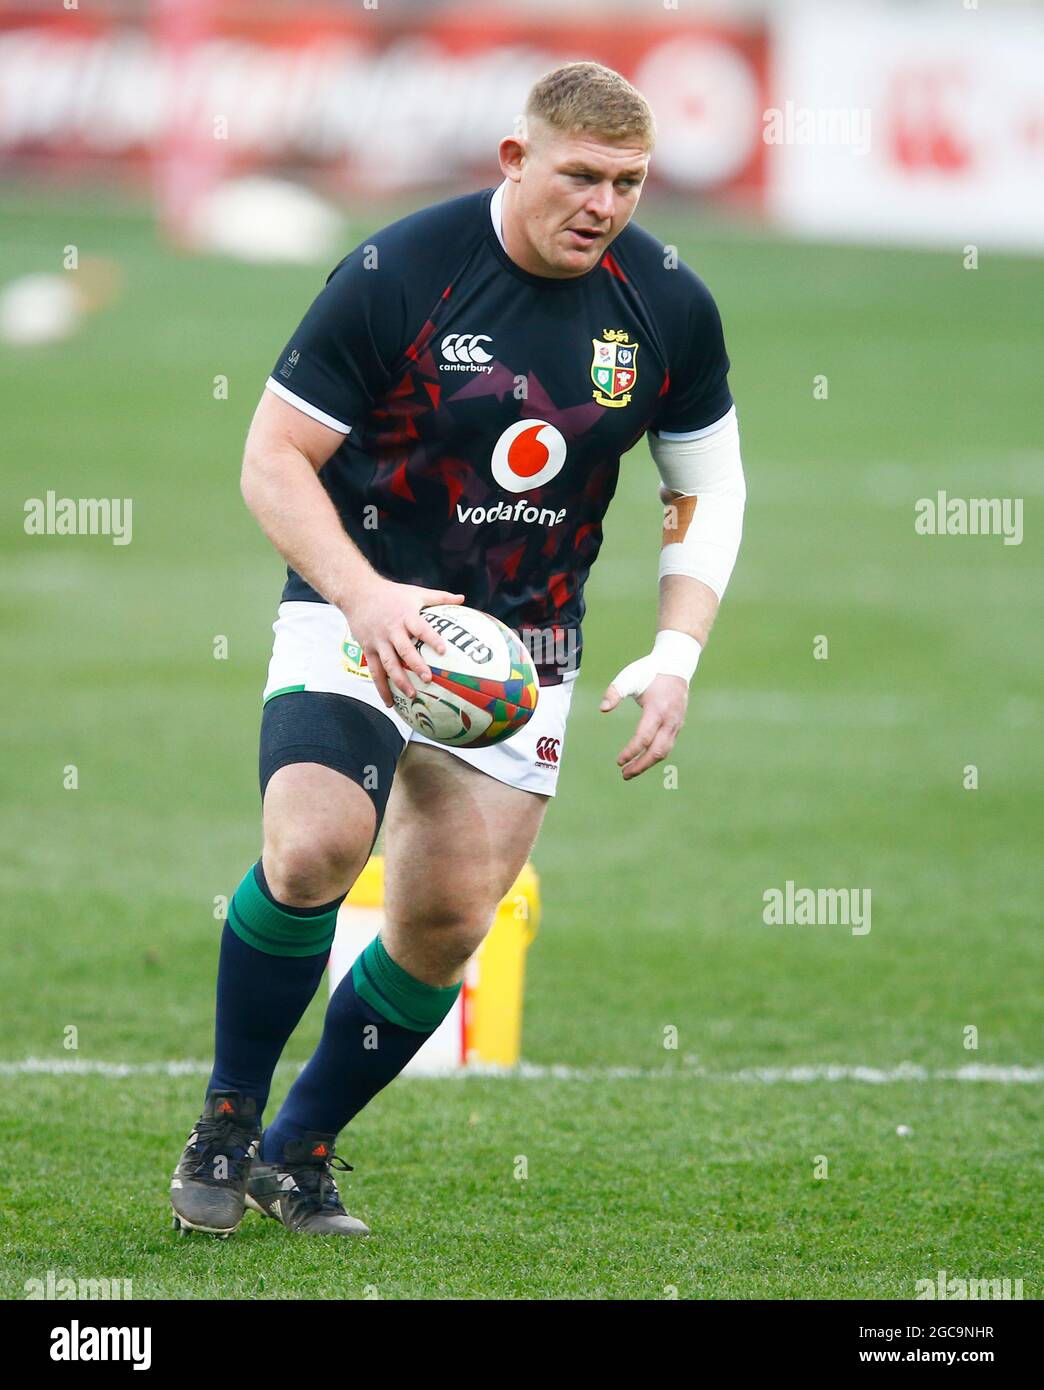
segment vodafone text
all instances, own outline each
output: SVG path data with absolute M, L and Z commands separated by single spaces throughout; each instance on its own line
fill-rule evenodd
M 552 509 L 533 506 L 528 498 L 522 497 L 513 503 L 505 502 L 497 502 L 488 507 L 462 506 L 458 501 L 456 509 L 458 521 L 478 524 L 498 520 L 521 520 L 528 523 L 536 522 L 541 525 L 552 526 L 560 524 L 565 518 L 567 509 L 563 508 L 556 512 Z

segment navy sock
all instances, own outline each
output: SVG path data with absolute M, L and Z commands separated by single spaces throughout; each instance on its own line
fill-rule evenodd
M 424 984 L 408 975 L 386 953 L 379 936 L 367 947 L 339 984 L 328 1005 L 322 1037 L 314 1055 L 291 1088 L 285 1102 L 264 1135 L 260 1156 L 269 1162 L 281 1159 L 285 1144 L 310 1132 L 335 1135 L 385 1086 L 397 1076 L 447 1014 L 460 991 L 460 985 L 441 988 Z
M 272 896 L 259 860 L 234 894 L 223 931 L 217 981 L 215 1060 L 207 1090 L 233 1090 L 255 1099 L 259 1116 L 267 1102 L 276 1063 L 323 977 L 341 898 L 317 908 L 298 909 L 278 903 Z

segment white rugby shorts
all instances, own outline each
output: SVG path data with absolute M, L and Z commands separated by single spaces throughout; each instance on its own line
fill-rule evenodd
M 263 700 L 294 691 L 313 691 L 339 694 L 368 703 L 394 723 L 404 741 L 436 746 L 507 785 L 548 796 L 555 795 L 567 721 L 575 678 L 568 675 L 561 684 L 541 686 L 536 709 L 526 726 L 500 744 L 474 750 L 440 744 L 411 728 L 396 712 L 383 704 L 369 673 L 345 652 L 345 644 L 351 645 L 352 637 L 342 611 L 327 603 L 283 601 L 273 628 L 275 638 Z

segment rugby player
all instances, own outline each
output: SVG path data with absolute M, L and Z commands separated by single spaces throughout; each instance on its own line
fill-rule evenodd
M 500 141 L 501 186 L 440 202 L 386 227 L 340 261 L 275 364 L 248 432 L 241 478 L 245 502 L 288 566 L 264 700 L 260 744 L 264 848 L 231 899 L 219 954 L 214 1065 L 204 1104 L 170 1185 L 177 1228 L 231 1235 L 248 1206 L 297 1233 L 367 1235 L 366 1225 L 346 1212 L 332 1174 L 348 1167 L 334 1152 L 338 1133 L 405 1065 L 454 1005 L 464 970 L 531 851 L 555 784 L 580 655 L 584 582 L 597 556 L 622 457 L 647 434 L 666 506 L 655 644 L 613 679 L 600 705 L 608 713 L 629 695 L 641 706 L 636 730 L 616 759 L 628 782 L 667 756 L 685 718 L 688 687 L 739 550 L 745 487 L 721 321 L 709 291 L 676 255 L 632 221 L 653 152 L 655 125 L 647 100 L 616 71 L 584 61 L 552 70 L 532 88 L 518 132 Z M 447 650 L 424 616 L 425 605 L 461 603 L 490 612 L 521 634 L 534 657 L 541 688 L 534 718 L 511 739 L 486 749 L 447 748 L 415 732 L 392 709 L 391 687 L 412 695 L 407 669 L 429 678 L 418 642 Z M 320 1044 L 263 1133 L 260 1126 L 277 1060 L 323 977 L 340 904 L 369 857 L 382 822 L 385 826 L 385 924 L 330 997 Z

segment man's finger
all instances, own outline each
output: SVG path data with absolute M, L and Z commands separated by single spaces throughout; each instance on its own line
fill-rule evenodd
M 369 670 L 382 702 L 389 708 L 394 708 L 394 704 L 391 694 L 385 669 L 375 648 L 366 648 L 365 653 L 367 668 Z
M 615 708 L 620 702 L 621 696 L 615 685 L 610 684 L 606 690 L 599 709 L 603 712 L 608 712 Z
M 631 780 L 639 775 L 666 757 L 674 741 L 665 731 L 661 731 L 642 755 L 625 765 L 622 771 L 624 780 Z
M 639 722 L 635 735 L 618 756 L 617 760 L 618 766 L 623 766 L 631 761 L 646 749 L 652 742 L 659 728 L 661 722 L 659 716 L 650 712 L 643 712 L 643 716 Z
M 441 655 L 445 653 L 447 649 L 446 641 L 424 618 L 422 612 L 415 615 L 410 614 L 404 620 L 407 631 L 413 636 L 423 641 L 433 648 Z
M 463 593 L 452 593 L 448 591 L 430 590 L 421 590 L 426 596 L 423 600 L 421 607 L 445 604 L 462 604 L 465 597 Z
M 405 625 L 401 631 L 392 635 L 392 644 L 403 665 L 416 672 L 421 679 L 426 683 L 431 680 L 431 673 L 430 669 L 411 639 Z
M 408 698 L 412 698 L 416 692 L 405 673 L 392 646 L 388 642 L 383 642 L 378 645 L 378 654 L 382 665 L 387 673 L 390 682 L 394 682 L 397 688 Z

